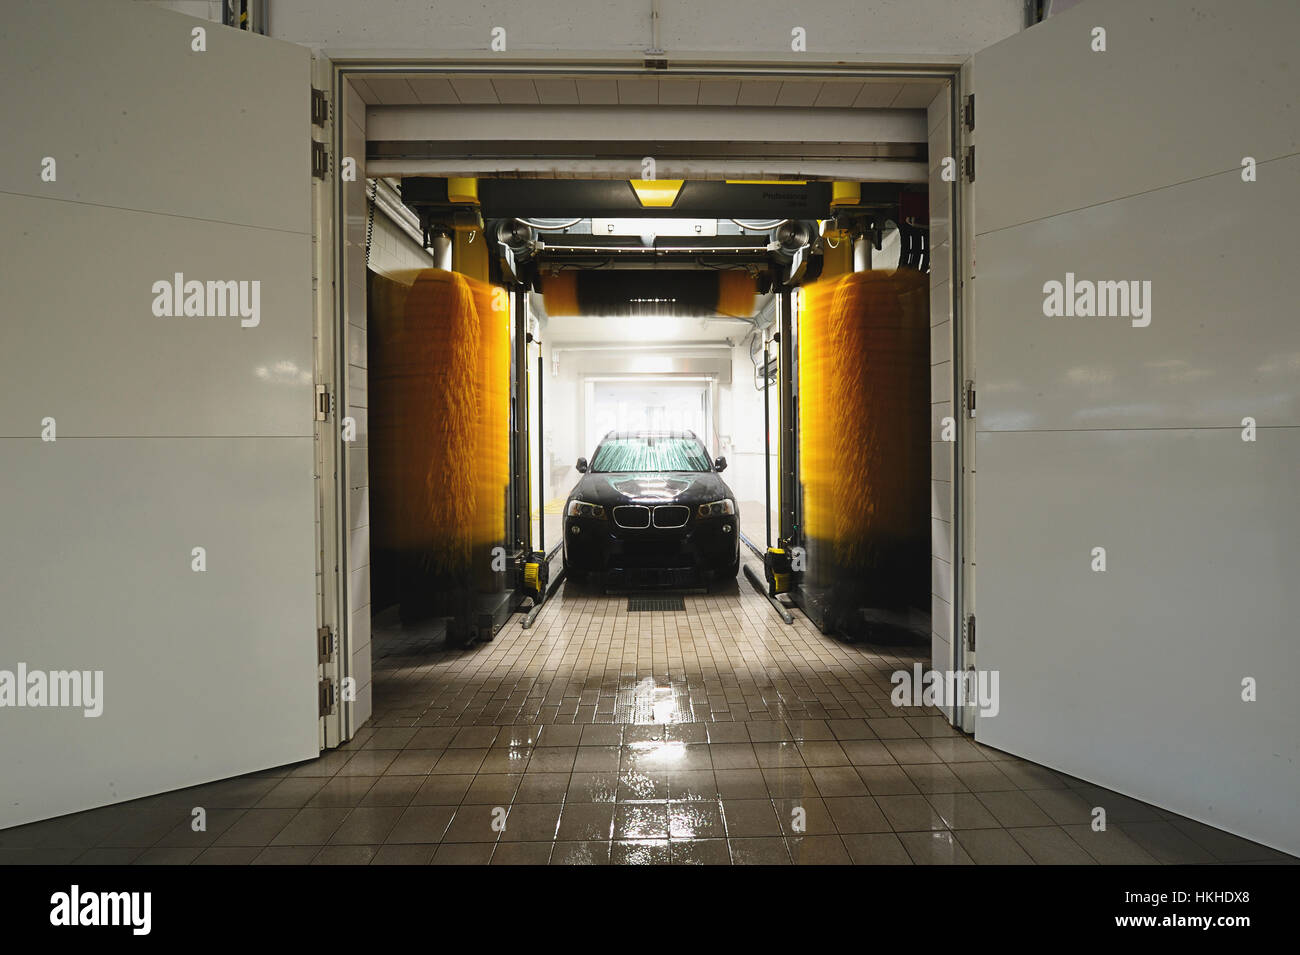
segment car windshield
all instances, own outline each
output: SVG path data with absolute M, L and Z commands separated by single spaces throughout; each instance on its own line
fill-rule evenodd
M 597 448 L 589 469 L 594 472 L 711 471 L 712 467 L 707 451 L 699 440 L 691 437 L 655 436 L 637 436 L 633 435 L 606 439 Z

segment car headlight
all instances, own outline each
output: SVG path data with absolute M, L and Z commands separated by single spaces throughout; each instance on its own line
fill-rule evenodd
M 566 514 L 570 517 L 580 517 L 604 520 L 606 515 L 605 509 L 602 505 L 594 504 L 578 500 L 573 500 L 568 503 Z
M 731 515 L 736 513 L 734 501 L 730 499 L 726 499 L 708 504 L 700 504 L 697 510 L 698 516 L 702 518 Z

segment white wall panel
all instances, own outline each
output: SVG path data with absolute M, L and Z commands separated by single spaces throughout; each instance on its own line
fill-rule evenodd
M 947 403 L 953 401 L 953 389 L 952 382 L 953 370 L 951 361 L 931 365 L 931 391 L 932 403 Z
M 881 0 L 825 0 L 813 6 L 793 8 L 776 0 L 689 3 L 684 0 L 665 0 L 660 7 L 659 45 L 675 59 L 710 53 L 727 53 L 757 59 L 848 59 L 859 62 L 930 62 L 962 58 L 1020 29 L 1024 21 L 1021 0 L 917 0 L 904 4 Z M 440 4 L 431 10 L 427 0 L 403 0 L 382 4 L 359 4 L 338 0 L 275 0 L 270 26 L 275 37 L 325 49 L 334 60 L 354 54 L 429 57 L 488 53 L 492 26 L 507 28 L 507 51 L 498 57 L 557 55 L 572 52 L 640 58 L 653 44 L 649 4 L 583 0 L 518 5 L 508 0 L 488 0 L 471 6 Z M 791 53 L 791 28 L 801 25 L 808 33 L 808 53 Z
M 0 435 L 39 435 L 41 418 L 54 415 L 61 435 L 312 435 L 313 386 L 310 235 L 78 203 L 0 194 L 0 258 L 6 263 L 4 285 L 6 320 L 0 330 L 0 373 L 6 399 L 0 403 Z M 152 311 L 155 281 L 172 281 L 178 271 L 188 279 L 259 281 L 260 315 L 257 327 L 242 327 L 240 317 L 158 317 Z
M 950 652 L 951 638 L 951 627 L 953 619 L 953 608 L 947 600 L 934 594 L 934 603 L 939 612 L 935 614 L 935 627 L 932 640 L 942 649 Z M 945 653 L 936 658 L 941 664 L 950 658 Z M 942 563 L 936 560 L 936 568 L 942 568 Z M 939 666 L 939 670 L 947 667 Z
M 1137 427 L 1239 427 L 1242 416 L 1253 416 L 1262 424 L 1300 424 L 1300 321 L 1294 320 L 1296 252 L 1293 224 L 1300 215 L 1300 155 L 1262 165 L 1258 183 L 1243 183 L 1236 170 L 977 237 L 975 255 L 982 328 L 997 327 L 997 340 L 983 339 L 977 355 L 981 392 L 999 397 L 981 409 L 980 427 L 989 431 Z M 1151 324 L 1139 328 L 1123 317 L 1045 317 L 1043 285 L 1049 280 L 1064 281 L 1068 269 L 1080 280 L 1138 280 L 1151 282 Z
M 309 135 L 309 51 L 144 5 L 106 0 L 11 0 L 5 4 L 0 73 L 7 136 L 21 130 L 22 138 L 0 151 L 0 191 L 301 233 L 310 201 L 307 147 L 285 150 L 266 148 L 289 138 L 306 145 Z M 42 157 L 57 159 L 58 181 L 46 184 L 39 177 Z M 206 27 L 207 52 L 191 51 L 191 29 Z M 130 40 L 118 39 L 129 23 Z
M 0 438 L 5 474 L 6 526 L 0 553 L 0 606 L 5 607 L 0 666 L 11 671 L 22 661 L 31 669 L 103 670 L 104 715 L 86 719 L 78 709 L 5 708 L 0 748 L 5 768 L 1 827 L 315 757 L 318 751 L 315 685 L 312 437 L 289 438 L 60 438 L 51 444 L 28 438 Z M 191 570 L 193 547 L 206 548 L 207 571 Z
M 391 277 L 391 273 L 429 268 L 434 264 L 432 255 L 385 214 L 377 209 L 375 217 L 369 269 Z
M 188 16 L 208 19 L 221 23 L 223 0 L 133 0 L 138 3 L 150 3 Z
M 977 162 L 976 227 L 980 233 L 1239 168 L 1243 155 L 1268 160 L 1300 151 L 1300 122 L 1295 121 L 1298 97 L 1294 63 L 1300 5 L 1272 0 L 1218 0 L 1189 6 L 1184 0 L 1090 0 L 1026 31 L 1027 44 L 1015 36 L 980 53 L 975 68 Z M 1013 138 L 987 135 L 988 130 L 1007 128 L 1032 129 L 1033 135 Z M 1091 52 L 1093 28 L 1106 28 L 1107 52 Z
M 953 519 L 952 502 L 952 486 L 950 481 L 941 481 L 937 480 L 931 482 L 931 498 L 932 502 L 931 511 L 933 518 L 951 523 Z M 935 555 L 937 559 L 942 555 Z
M 952 567 L 950 563 L 936 558 L 932 566 L 932 592 L 934 597 L 951 605 L 953 595 Z
M 987 744 L 1291 852 L 1300 851 L 1295 799 L 1300 790 L 1300 700 L 1292 690 L 1300 679 L 1295 623 L 1300 616 L 1295 557 L 1300 528 L 1294 481 L 1300 470 L 1300 428 L 1263 430 L 1256 444 L 1242 442 L 1237 431 L 1183 430 L 979 434 L 979 668 L 1000 672 L 1000 713 L 979 719 L 976 737 Z M 1092 547 L 1106 547 L 1107 572 L 1092 572 Z M 1242 702 L 1242 679 L 1258 680 L 1258 702 Z
M 931 365 L 937 365 L 943 363 L 949 364 L 950 369 L 953 356 L 953 328 L 952 323 L 947 321 L 940 324 L 932 325 L 930 329 L 930 347 Z M 946 282 L 931 291 L 935 294 L 944 295 L 950 292 L 949 286 Z

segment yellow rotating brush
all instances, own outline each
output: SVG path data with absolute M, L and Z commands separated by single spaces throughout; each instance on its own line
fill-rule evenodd
M 478 400 L 475 442 L 477 457 L 474 473 L 474 522 L 472 534 L 476 579 L 483 590 L 498 590 L 504 583 L 504 574 L 492 572 L 492 548 L 504 544 L 506 495 L 509 478 L 510 319 L 508 297 L 504 290 L 473 280 L 469 280 L 478 322 L 478 356 L 475 368 Z
M 857 272 L 813 284 L 804 290 L 799 318 L 800 386 L 800 478 L 804 488 L 804 528 L 809 547 L 811 585 L 829 587 L 828 603 L 843 611 L 843 605 L 904 606 L 925 604 L 929 581 L 924 561 L 928 545 L 929 433 L 928 276 L 912 269 Z
M 465 593 L 471 582 L 494 587 L 491 548 L 502 543 L 508 475 L 509 381 L 509 316 L 504 292 L 455 272 L 427 269 L 416 275 L 409 289 L 381 280 L 372 280 L 370 378 L 372 519 L 375 550 L 395 555 L 401 564 L 403 604 L 427 602 L 446 607 L 454 592 Z

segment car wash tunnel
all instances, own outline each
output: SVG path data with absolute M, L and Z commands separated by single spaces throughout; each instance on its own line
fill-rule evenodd
M 388 184 L 417 219 L 435 267 L 368 276 L 372 608 L 409 624 L 440 622 L 452 646 L 491 640 L 513 613 L 527 626 L 558 589 L 652 601 L 742 587 L 761 590 L 778 618 L 801 614 L 823 633 L 843 640 L 917 644 L 929 641 L 929 305 L 926 191 L 907 184 L 799 181 L 472 179 L 410 177 Z
M 1295 80 L 1300 4 L 1264 0 L 834 0 L 796 3 L 563 0 L 476 4 L 414 0 L 6 0 L 0 30 L 5 149 L 0 155 L 0 465 L 9 504 L 0 555 L 0 864 L 988 864 L 977 879 L 865 877 L 881 923 L 927 925 L 936 898 L 1016 926 L 1031 907 L 1075 928 L 1120 913 L 1119 892 L 1187 890 L 1179 873 L 1073 884 L 1003 866 L 1296 862 L 1300 781 L 1300 507 L 1300 322 L 1295 321 L 1295 219 L 1300 210 L 1300 85 Z M 228 898 L 158 876 L 156 915 L 246 926 L 264 900 L 282 923 L 376 925 L 354 895 L 424 918 L 442 880 L 372 870 L 361 878 L 246 879 Z M 130 885 L 57 873 L 21 915 L 45 923 L 52 894 Z M 515 878 L 478 892 L 457 872 L 450 891 L 518 909 Z M 1210 888 L 1250 888 L 1242 869 Z

